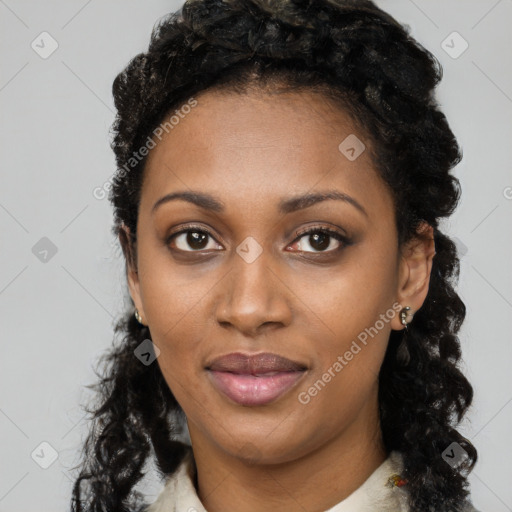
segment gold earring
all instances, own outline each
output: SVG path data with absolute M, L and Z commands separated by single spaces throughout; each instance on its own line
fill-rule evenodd
M 405 328 L 407 328 L 409 323 L 411 322 L 413 318 L 413 314 L 409 312 L 412 309 L 408 306 L 405 307 L 400 310 L 400 320 L 403 326 L 404 324 Z
M 137 309 L 135 311 L 135 317 L 138 322 L 142 325 L 144 325 L 141 317 Z

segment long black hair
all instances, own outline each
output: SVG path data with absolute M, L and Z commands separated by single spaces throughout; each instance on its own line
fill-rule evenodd
M 118 166 L 109 197 L 114 209 L 113 233 L 120 241 L 127 264 L 136 267 L 137 232 L 136 228 L 145 158 L 133 158 L 168 114 L 194 96 L 215 86 L 240 94 L 252 87 L 289 91 L 306 90 L 320 92 L 337 101 L 369 137 L 374 166 L 388 185 L 394 200 L 399 245 L 416 236 L 422 221 L 434 227 L 435 253 L 427 298 L 407 330 L 392 331 L 379 376 L 379 406 L 382 432 L 386 451 L 397 450 L 402 453 L 410 506 L 415 512 L 460 510 L 469 493 L 467 477 L 477 459 L 476 448 L 455 429 L 472 402 L 473 389 L 458 367 L 461 355 L 458 333 L 465 316 L 465 306 L 454 289 L 458 277 L 459 261 L 453 241 L 439 230 L 439 221 L 453 212 L 461 195 L 459 181 L 449 172 L 462 159 L 462 152 L 433 94 L 443 72 L 438 60 L 410 36 L 407 29 L 369 0 L 188 0 L 178 12 L 167 15 L 154 28 L 148 50 L 136 56 L 114 80 L 113 93 L 117 110 L 112 143 Z M 144 509 L 143 498 L 134 488 L 144 475 L 145 464 L 152 459 L 161 475 L 173 474 L 188 449 L 176 436 L 183 412 L 165 381 L 158 364 L 144 365 L 134 356 L 134 349 L 145 339 L 151 339 L 150 329 L 135 321 L 133 305 L 117 321 L 113 346 L 103 359 L 105 366 L 97 384 L 97 402 L 91 410 L 91 429 L 84 446 L 81 468 L 73 489 L 72 506 L 74 512 L 124 512 Z M 442 458 L 442 452 L 455 441 L 467 452 L 467 459 L 455 470 Z

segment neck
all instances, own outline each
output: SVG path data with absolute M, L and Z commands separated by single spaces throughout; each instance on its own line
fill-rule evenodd
M 192 428 L 190 430 L 197 472 L 196 488 L 200 499 L 208 512 L 225 512 L 227 502 L 230 509 L 240 512 L 257 512 L 278 509 L 282 512 L 294 512 L 299 509 L 319 512 L 327 510 L 346 498 L 366 481 L 369 476 L 383 463 L 387 456 L 383 443 L 378 421 L 374 422 L 362 422 L 355 421 L 340 435 L 330 440 L 314 451 L 289 461 L 275 464 L 265 464 L 253 463 L 231 455 L 209 442 Z

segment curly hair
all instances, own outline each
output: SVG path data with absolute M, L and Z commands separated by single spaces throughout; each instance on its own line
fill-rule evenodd
M 255 88 L 272 91 L 313 91 L 337 101 L 369 138 L 374 165 L 390 189 L 394 203 L 399 246 L 418 236 L 424 222 L 433 227 L 436 254 L 433 260 L 428 296 L 407 330 L 392 331 L 379 376 L 379 412 L 385 449 L 401 451 L 411 511 L 460 511 L 469 494 L 467 477 L 477 460 L 476 448 L 455 429 L 472 403 L 473 388 L 458 367 L 461 356 L 458 332 L 465 317 L 465 306 L 454 289 L 459 276 L 459 260 L 454 242 L 439 230 L 439 221 L 453 212 L 460 198 L 460 184 L 450 172 L 463 155 L 433 93 L 443 74 L 438 59 L 411 37 L 407 29 L 369 0 L 187 0 L 180 11 L 167 15 L 154 27 L 148 50 L 134 57 L 112 84 L 117 113 L 111 143 L 118 163 L 109 198 L 114 208 L 113 233 L 120 241 L 127 263 L 136 267 L 136 229 L 145 157 L 126 165 L 166 116 L 189 97 L 214 88 L 240 93 Z M 133 489 L 144 475 L 144 464 L 153 460 L 161 476 L 174 473 L 185 454 L 187 448 L 176 436 L 184 413 L 166 383 L 158 364 L 144 366 L 134 355 L 135 348 L 145 339 L 151 339 L 149 328 L 135 321 L 133 304 L 115 324 L 116 342 L 103 358 L 106 367 L 95 385 L 97 402 L 89 412 L 92 424 L 82 452 L 81 470 L 73 486 L 72 511 L 117 512 L 144 510 L 143 496 Z M 442 452 L 455 441 L 469 454 L 465 461 L 455 470 L 442 459 Z

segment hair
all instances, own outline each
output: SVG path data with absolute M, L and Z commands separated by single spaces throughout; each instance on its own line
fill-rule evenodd
M 476 448 L 456 430 L 473 399 L 473 389 L 459 368 L 461 353 L 458 332 L 465 317 L 465 306 L 454 289 L 459 275 L 459 260 L 454 242 L 439 230 L 439 220 L 452 214 L 460 198 L 460 182 L 449 172 L 462 159 L 462 152 L 433 93 L 442 76 L 442 67 L 434 56 L 409 35 L 409 30 L 368 0 L 188 0 L 179 11 L 165 16 L 153 29 L 148 50 L 134 57 L 112 85 L 117 114 L 113 127 L 112 147 L 118 163 L 109 198 L 114 208 L 113 233 L 120 241 L 127 264 L 136 268 L 137 218 L 146 158 L 132 159 L 165 117 L 188 98 L 214 89 L 241 94 L 250 90 L 318 93 L 338 102 L 369 138 L 375 169 L 389 187 L 394 203 L 399 246 L 419 236 L 425 222 L 433 227 L 435 250 L 427 297 L 407 329 L 392 332 L 379 376 L 379 414 L 385 450 L 402 452 L 408 502 L 413 511 L 460 511 L 469 495 L 468 475 L 477 460 Z M 133 303 L 115 324 L 115 339 L 120 339 L 102 359 L 105 369 L 95 387 L 97 403 L 90 413 L 92 422 L 82 453 L 81 470 L 73 486 L 72 506 L 74 511 L 130 512 L 144 509 L 143 496 L 133 489 L 145 474 L 144 465 L 153 459 L 161 476 L 174 474 L 188 447 L 175 437 L 183 412 L 165 381 L 158 364 L 144 365 L 134 356 L 134 350 L 144 339 L 151 339 L 149 328 L 135 321 Z M 442 458 L 443 451 L 455 441 L 468 453 L 465 461 L 455 470 Z

